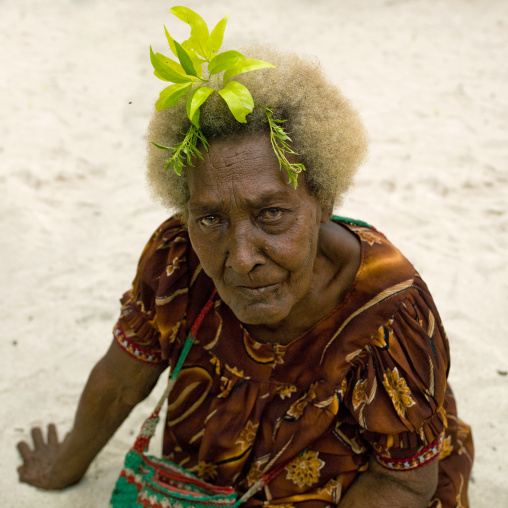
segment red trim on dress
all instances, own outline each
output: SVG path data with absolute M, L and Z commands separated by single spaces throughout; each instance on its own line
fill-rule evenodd
M 166 362 L 161 356 L 155 355 L 151 352 L 135 344 L 128 339 L 119 324 L 118 322 L 114 327 L 113 332 L 114 338 L 118 345 L 129 355 L 142 362 L 152 364 L 160 364 Z
M 424 448 L 416 455 L 412 457 L 403 459 L 392 459 L 388 457 L 384 457 L 376 453 L 375 454 L 376 459 L 383 467 L 394 470 L 409 470 L 418 468 L 430 462 L 438 457 L 443 445 L 443 435 L 440 435 L 438 439 L 435 442 Z

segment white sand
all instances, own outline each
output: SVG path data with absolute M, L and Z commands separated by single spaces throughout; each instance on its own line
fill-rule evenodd
M 154 99 L 164 84 L 152 76 L 147 47 L 165 48 L 163 22 L 180 41 L 188 32 L 168 11 L 172 4 L 158 0 L 4 0 L 0 2 L 0 277 L 3 293 L 2 360 L 0 372 L 1 508 L 37 506 L 85 508 L 105 506 L 123 457 L 152 401 L 138 408 L 92 466 L 84 482 L 62 493 L 45 493 L 17 483 L 15 441 L 27 438 L 30 426 L 55 421 L 63 433 L 71 424 L 76 403 L 91 366 L 108 347 L 121 293 L 129 287 L 143 243 L 167 213 L 151 203 L 144 187 L 144 133 Z M 508 3 L 504 0 L 391 1 L 321 0 L 190 0 L 185 4 L 199 12 L 211 25 L 231 12 L 227 41 L 268 40 L 301 53 L 319 56 L 325 70 L 360 109 L 371 136 L 370 158 L 359 173 L 357 186 L 340 212 L 375 224 L 414 262 L 431 288 L 449 335 L 453 357 L 451 376 L 461 416 L 473 426 L 477 452 L 470 495 L 474 507 L 508 507 L 507 467 L 508 369 L 508 36 Z

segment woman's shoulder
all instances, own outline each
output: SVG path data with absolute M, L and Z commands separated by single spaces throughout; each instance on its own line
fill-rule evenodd
M 439 315 L 431 295 L 422 279 L 416 274 L 413 279 L 387 288 L 362 307 L 352 317 L 349 328 L 343 330 L 342 338 L 347 348 L 344 365 L 347 381 L 347 394 L 344 399 L 349 411 L 365 431 L 365 436 L 373 445 L 377 453 L 387 457 L 398 458 L 414 457 L 423 447 L 435 444 L 444 428 L 446 420 L 444 416 L 444 400 L 450 363 L 450 356 L 448 340 Z M 330 346 L 330 355 L 334 348 Z
M 350 292 L 334 316 L 335 320 L 321 351 L 319 360 L 325 378 L 331 378 L 338 384 L 342 383 L 340 390 L 344 403 L 378 453 L 393 453 L 395 457 L 413 456 L 422 447 L 435 443 L 444 427 L 443 407 L 449 366 L 449 345 L 438 311 L 428 288 L 414 267 L 384 235 L 369 225 L 355 221 L 334 219 L 341 225 L 347 228 L 357 236 L 361 244 L 362 260 Z
M 140 291 L 144 290 L 150 294 L 144 296 L 153 298 L 161 282 L 161 278 L 170 278 L 174 281 L 175 277 L 182 274 L 185 270 L 183 265 L 187 257 L 187 252 L 189 249 L 189 241 L 187 229 L 181 217 L 177 216 L 173 216 L 164 221 L 151 235 L 142 252 L 138 262 L 137 271 L 133 284 L 134 288 L 136 288 Z M 179 272 L 176 271 L 181 268 Z
M 398 248 L 394 246 L 384 234 L 373 226 L 363 221 L 336 216 L 332 216 L 333 222 L 341 226 L 352 234 L 359 241 L 361 257 L 353 287 L 361 298 L 374 298 L 381 292 L 388 290 L 393 287 L 394 289 L 410 286 L 418 275 L 417 271 L 410 261 L 404 256 Z
M 157 247 L 157 249 L 167 249 L 172 243 L 177 242 L 188 241 L 188 233 L 185 221 L 181 215 L 175 215 L 168 218 L 158 226 L 152 234 L 147 244 L 147 248 L 152 245 Z
M 213 290 L 213 285 L 203 271 L 196 255 L 191 246 L 186 225 L 181 216 L 173 216 L 163 222 L 154 232 L 145 246 L 140 257 L 135 277 L 130 290 L 126 292 L 121 300 L 122 308 L 120 320 L 121 341 L 129 342 L 135 350 L 146 350 L 158 357 L 168 358 L 171 349 L 170 345 L 176 340 L 185 339 L 187 321 L 194 319 L 206 300 Z
M 204 273 L 198 258 L 191 244 L 186 224 L 181 216 L 173 216 L 166 220 L 155 230 L 143 251 L 138 265 L 138 269 L 134 285 L 140 288 L 144 286 L 151 289 L 153 293 L 151 297 L 159 315 L 165 314 L 169 309 L 173 315 L 175 307 L 183 306 L 184 302 L 194 298 L 192 294 L 197 293 L 198 298 L 205 289 L 213 290 L 213 283 L 210 289 L 209 279 Z M 182 305 L 177 305 L 177 301 L 181 301 Z M 207 288 L 202 288 L 204 283 Z
M 429 315 L 434 323 L 440 323 L 439 315 L 429 290 L 415 268 L 389 240 L 379 231 L 364 222 L 341 218 L 333 217 L 334 222 L 348 229 L 360 242 L 361 260 L 351 287 L 336 311 L 330 317 L 335 320 L 335 329 L 323 350 L 322 359 L 329 354 L 333 357 L 344 354 L 350 358 L 359 352 L 371 346 L 386 333 L 386 329 L 394 326 L 400 333 L 393 336 L 390 351 L 394 350 L 396 341 L 403 340 L 409 335 L 415 335 L 415 329 L 420 328 L 424 331 L 421 323 L 428 320 Z M 421 316 L 427 316 L 422 321 Z

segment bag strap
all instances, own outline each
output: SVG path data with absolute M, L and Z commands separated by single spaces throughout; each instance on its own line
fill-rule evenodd
M 216 289 L 214 289 L 209 299 L 195 320 L 188 334 L 182 350 L 175 366 L 169 378 L 167 386 L 154 410 L 159 412 L 163 404 L 167 399 L 170 394 L 186 358 L 195 340 L 204 318 L 212 306 L 213 304 L 213 300 L 216 294 Z
M 195 320 L 187 336 L 183 347 L 176 364 L 169 376 L 168 383 L 155 408 L 151 415 L 145 421 L 142 426 L 133 448 L 139 452 L 143 452 L 147 450 L 151 439 L 154 436 L 156 427 L 160 419 L 159 414 L 164 403 L 168 398 L 176 382 L 177 377 L 192 346 L 205 316 L 213 305 L 213 300 L 216 294 L 216 289 L 214 289 L 209 299 Z

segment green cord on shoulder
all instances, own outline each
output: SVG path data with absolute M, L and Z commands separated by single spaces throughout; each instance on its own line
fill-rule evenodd
M 154 69 L 154 75 L 164 81 L 174 83 L 162 90 L 156 105 L 157 111 L 175 106 L 187 99 L 186 105 L 187 115 L 191 123 L 181 142 L 172 147 L 168 147 L 152 142 L 158 148 L 171 151 L 171 156 L 166 162 L 165 171 L 172 167 L 179 176 L 186 165 L 193 166 L 192 158 L 202 156 L 197 146 L 199 141 L 207 151 L 209 145 L 199 125 L 200 107 L 216 91 L 225 102 L 236 120 L 241 123 L 247 123 L 246 117 L 254 108 L 254 102 L 251 94 L 245 86 L 232 78 L 240 74 L 264 68 L 274 68 L 275 66 L 265 61 L 247 58 L 239 52 L 232 50 L 219 53 L 229 15 L 220 20 L 211 33 L 202 17 L 187 7 L 176 6 L 169 11 L 191 27 L 191 36 L 181 44 L 174 40 L 165 28 L 165 32 L 171 52 L 179 59 L 176 61 L 160 53 L 154 53 L 150 46 L 150 59 Z M 290 163 L 285 154 L 299 155 L 289 146 L 291 139 L 281 126 L 286 120 L 273 119 L 273 111 L 268 107 L 264 107 L 270 131 L 270 138 L 273 149 L 279 161 L 280 168 L 285 167 L 289 180 L 296 190 L 298 173 L 305 170 L 304 164 Z M 222 88 L 204 86 L 211 76 L 223 72 Z M 204 77 L 203 65 L 207 64 L 208 77 Z

